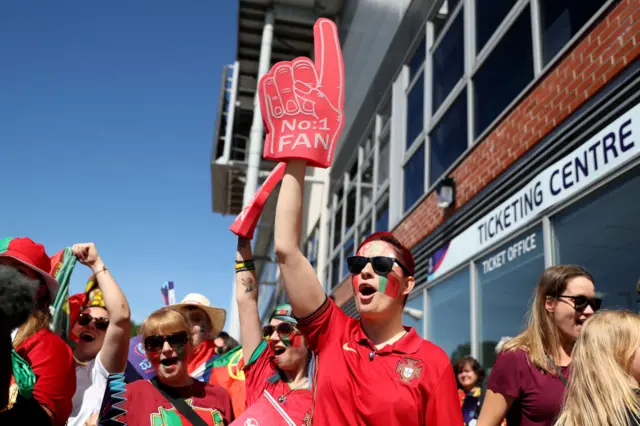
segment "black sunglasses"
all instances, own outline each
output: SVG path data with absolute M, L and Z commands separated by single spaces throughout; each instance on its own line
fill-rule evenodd
M 386 275 L 392 271 L 394 264 L 398 264 L 407 276 L 412 276 L 411 272 L 401 263 L 395 258 L 384 256 L 367 257 L 361 256 L 351 256 L 347 258 L 348 269 L 350 273 L 356 275 L 360 273 L 366 266 L 370 262 L 374 271 L 379 275 Z
M 599 298 L 589 298 L 585 296 L 581 295 L 577 296 L 561 295 L 557 298 L 568 298 L 573 300 L 574 304 L 574 309 L 579 312 L 584 311 L 588 306 L 592 306 L 591 307 L 594 312 L 599 310 L 603 301 Z
M 149 336 L 144 340 L 145 350 L 148 352 L 156 352 L 161 351 L 163 347 L 165 342 L 168 342 L 171 347 L 175 348 L 181 346 L 185 346 L 189 341 L 189 336 L 187 332 L 183 331 L 181 332 L 173 333 L 165 336 L 159 335 L 155 335 Z
M 103 317 L 93 317 L 92 315 L 85 313 L 81 313 L 77 319 L 77 323 L 82 326 L 88 326 L 93 321 L 97 330 L 106 331 L 110 323 L 109 318 Z
M 296 329 L 294 325 L 287 322 L 283 322 L 275 326 L 271 325 L 267 325 L 263 327 L 263 337 L 268 340 L 273 334 L 275 330 L 280 336 L 286 336 L 295 333 Z

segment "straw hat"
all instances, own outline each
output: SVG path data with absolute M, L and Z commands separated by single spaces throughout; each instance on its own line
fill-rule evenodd
M 184 298 L 180 303 L 169 306 L 175 309 L 192 306 L 193 307 L 197 307 L 203 310 L 207 315 L 210 321 L 212 329 L 211 334 L 212 337 L 216 337 L 223 329 L 226 318 L 226 311 L 220 308 L 212 307 L 210 301 L 203 295 L 195 293 L 190 293 L 184 297 Z

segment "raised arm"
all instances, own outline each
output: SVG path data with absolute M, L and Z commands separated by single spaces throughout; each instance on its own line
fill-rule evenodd
M 289 159 L 282 182 L 276 207 L 274 245 L 283 281 L 292 306 L 294 315 L 300 318 L 310 315 L 318 309 L 325 300 L 326 296 L 312 266 L 300 250 L 302 203 L 303 198 L 304 180 L 306 165 L 304 161 Z
M 110 272 L 105 265 L 93 243 L 77 244 L 72 247 L 72 251 L 80 262 L 90 267 L 95 277 L 103 296 L 105 307 L 109 314 L 110 321 L 105 336 L 104 342 L 99 354 L 101 363 L 109 374 L 124 372 L 127 364 L 131 326 L 130 317 L 130 308 L 126 298 Z
M 262 333 L 260 323 L 258 308 L 258 294 L 257 281 L 254 266 L 250 239 L 238 238 L 236 258 L 236 300 L 238 307 L 239 318 L 240 322 L 241 342 L 244 359 L 248 362 L 256 349 L 262 341 Z

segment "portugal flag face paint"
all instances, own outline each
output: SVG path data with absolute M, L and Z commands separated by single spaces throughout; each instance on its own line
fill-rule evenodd
M 383 293 L 393 298 L 396 298 L 400 296 L 400 280 L 393 270 L 389 274 L 383 275 L 376 274 L 378 278 L 378 292 Z M 396 254 L 392 248 L 384 242 L 380 241 L 372 241 L 364 246 L 358 251 L 358 255 L 371 258 L 377 256 L 383 256 L 396 258 Z M 359 274 L 352 277 L 352 284 L 356 294 L 362 278 Z

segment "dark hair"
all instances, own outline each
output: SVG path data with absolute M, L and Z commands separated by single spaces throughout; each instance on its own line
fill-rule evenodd
M 383 241 L 395 247 L 399 253 L 400 260 L 409 271 L 412 277 L 415 273 L 415 262 L 411 251 L 405 246 L 390 232 L 376 232 L 365 239 L 359 246 L 357 252 L 366 244 L 373 241 Z
M 456 376 L 456 381 L 459 389 L 462 389 L 462 385 L 459 381 L 458 376 L 463 369 L 466 365 L 470 365 L 472 369 L 478 377 L 478 382 L 477 380 L 476 386 L 481 386 L 485 378 L 485 370 L 476 359 L 470 356 L 466 356 L 456 360 L 453 365 L 454 372 Z
M 217 348 L 216 352 L 217 351 L 219 355 L 222 355 L 227 352 L 239 346 L 239 342 L 237 341 L 226 332 L 225 331 L 221 331 L 217 337 L 218 338 L 222 339 L 224 343 L 224 348 Z

